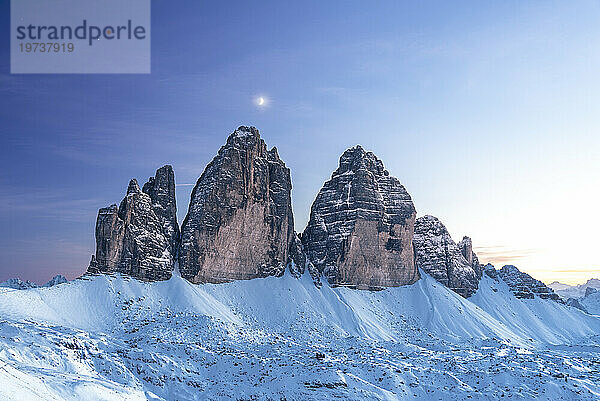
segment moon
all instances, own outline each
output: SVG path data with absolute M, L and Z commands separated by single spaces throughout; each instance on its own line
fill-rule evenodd
M 259 109 L 267 108 L 269 103 L 269 98 L 264 95 L 258 95 L 254 97 L 253 102 L 254 103 L 256 107 L 261 108 Z

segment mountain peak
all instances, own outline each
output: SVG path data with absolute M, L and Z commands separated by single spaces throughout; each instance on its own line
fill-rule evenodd
M 367 152 L 358 145 L 347 150 L 341 155 L 338 168 L 320 190 L 311 208 L 310 220 L 301 239 L 310 262 L 325 275 L 331 284 L 369 289 L 410 284 L 420 277 L 414 266 L 413 249 L 411 240 L 416 212 L 410 196 L 399 180 L 388 175 L 379 159 L 371 152 Z
M 382 161 L 376 157 L 374 153 L 366 150 L 360 145 L 357 145 L 344 151 L 339 160 L 339 167 L 333 174 L 343 174 L 349 172 L 356 172 L 361 170 L 365 170 L 376 175 L 390 175 L 385 169 Z
M 547 286 L 540 281 L 535 279 L 527 273 L 521 272 L 515 265 L 504 265 L 498 272 L 499 276 L 508 286 L 517 298 L 525 298 L 532 299 L 537 296 L 543 299 L 550 299 L 561 302 L 559 295 L 554 292 L 553 289 Z
M 141 190 L 137 181 L 134 177 L 133 179 L 130 180 L 127 191 L 127 195 L 128 195 L 141 192 Z
M 279 157 L 276 148 L 269 150 L 255 127 L 241 126 L 232 133 L 199 178 L 192 192 L 188 212 L 182 225 L 179 269 L 183 277 L 195 283 L 204 282 L 222 282 L 283 274 L 288 258 L 288 253 L 293 237 L 293 219 L 291 207 L 291 184 L 290 171 Z
M 256 127 L 252 126 L 240 126 L 232 133 L 231 133 L 227 139 L 227 144 L 240 143 L 256 143 L 261 139 L 259 131 Z

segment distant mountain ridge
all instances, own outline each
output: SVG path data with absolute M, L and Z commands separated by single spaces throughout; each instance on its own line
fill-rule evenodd
M 18 278 L 13 278 L 0 283 L 0 287 L 16 289 L 21 290 L 34 288 L 47 287 L 51 287 L 60 284 L 68 282 L 68 281 L 64 276 L 60 275 L 56 275 L 50 280 L 41 286 L 28 280 L 24 281 Z
M 570 298 L 583 298 L 586 294 L 586 290 L 589 288 L 600 290 L 600 279 L 592 278 L 585 283 L 577 285 L 571 285 L 565 284 L 555 281 L 547 286 L 552 288 L 555 292 L 565 299 Z

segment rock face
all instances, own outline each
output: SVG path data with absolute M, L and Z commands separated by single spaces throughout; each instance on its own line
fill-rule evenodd
M 312 206 L 309 223 L 302 236 L 302 242 L 308 259 L 327 279 L 332 285 L 347 286 L 362 289 L 376 289 L 413 283 L 420 277 L 414 265 L 412 239 L 416 212 L 410 196 L 398 179 L 390 176 L 379 159 L 373 154 L 357 146 L 344 152 L 340 159 L 338 168 L 319 192 Z
M 294 239 L 290 171 L 279 157 L 276 148 L 268 149 L 255 127 L 240 127 L 229 136 L 226 143 L 207 167 L 197 182 L 192 194 L 188 212 L 182 226 L 179 259 L 181 276 L 195 283 L 207 282 L 216 283 L 274 275 L 279 276 L 284 273 L 291 244 Z
M 568 306 L 570 306 L 581 310 L 585 312 L 587 312 L 586 308 L 580 303 L 578 299 L 574 298 L 568 298 L 565 303 Z
M 150 196 L 153 209 L 161 224 L 163 233 L 169 242 L 169 250 L 174 257 L 178 247 L 178 243 L 180 234 L 179 227 L 177 220 L 177 213 L 175 191 L 175 181 L 173 169 L 171 165 L 165 165 L 157 170 L 154 177 L 150 177 L 148 182 L 143 186 L 142 191 Z
M 483 266 L 479 263 L 479 259 L 473 250 L 471 237 L 464 236 L 462 240 L 457 244 L 460 249 L 462 254 L 465 259 L 474 270 L 479 281 L 482 277 L 483 273 Z
M 158 170 L 156 178 L 143 187 L 152 194 L 150 195 L 142 191 L 135 179 L 131 180 L 128 187 L 127 194 L 118 207 L 114 204 L 99 211 L 96 223 L 96 252 L 88 268 L 88 273 L 110 273 L 117 272 L 147 281 L 165 280 L 170 278 L 174 267 L 172 249 L 177 246 L 173 244 L 172 230 L 177 230 L 177 222 L 172 220 L 171 212 L 175 207 L 174 180 L 170 166 L 166 166 Z M 170 187 L 171 180 L 173 185 L 172 191 Z
M 479 264 L 477 257 L 472 251 L 472 246 L 470 238 L 466 237 L 457 245 L 452 239 L 446 228 L 435 216 L 423 216 L 416 220 L 413 242 L 415 251 L 415 264 L 441 283 L 464 297 L 469 297 L 477 290 L 479 281 L 482 275 L 483 269 Z
M 494 267 L 492 264 L 489 263 L 483 266 L 483 271 L 486 275 L 495 280 L 499 279 L 498 278 L 498 272 Z
M 60 275 L 56 275 L 50 280 L 45 284 L 44 283 L 43 287 L 52 287 L 56 285 L 62 284 L 68 282 L 68 281 L 65 276 L 58 274 Z
M 320 273 L 308 259 L 303 245 L 298 235 L 294 232 L 293 239 L 290 243 L 290 248 L 289 253 L 288 264 L 290 272 L 295 278 L 300 278 L 307 269 L 314 282 L 320 289 L 321 286 Z
M 556 301 L 560 301 L 560 297 L 550 288 L 540 281 L 521 271 L 516 267 L 512 265 L 505 265 L 498 271 L 498 275 L 508 286 L 516 297 L 519 298 L 533 299 L 536 295 L 543 299 L 551 299 Z

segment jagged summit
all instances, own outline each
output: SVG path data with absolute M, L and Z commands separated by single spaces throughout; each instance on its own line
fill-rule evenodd
M 416 218 L 413 242 L 415 253 L 415 264 L 443 284 L 464 297 L 468 297 L 476 292 L 483 270 L 480 265 L 477 257 L 472 250 L 472 242 L 470 238 L 465 236 L 457 245 L 452 239 L 444 224 L 438 218 L 429 215 Z
M 22 290 L 35 288 L 46 287 L 51 287 L 59 284 L 66 283 L 68 280 L 62 275 L 58 274 L 41 286 L 40 286 L 35 283 L 28 280 L 24 281 L 19 278 L 12 278 L 3 282 L 0 282 L 0 287 Z
M 367 151 L 360 145 L 357 145 L 348 149 L 341 155 L 338 168 L 334 173 L 334 175 L 342 174 L 348 171 L 352 171 L 355 172 L 361 169 L 365 169 L 372 172 L 379 174 L 389 175 L 389 173 L 384 169 L 383 162 L 376 157 L 373 152 Z
M 142 192 L 136 179 L 134 178 L 135 179 L 131 179 L 128 185 L 127 194 L 127 195 L 136 194 Z
M 227 144 L 231 144 L 234 140 L 246 140 L 244 141 L 252 140 L 256 141 L 260 140 L 260 135 L 259 131 L 256 127 L 252 126 L 239 126 L 235 131 L 228 136 L 227 140 Z
M 319 192 L 312 206 L 309 223 L 302 236 L 302 241 L 309 260 L 332 284 L 362 288 L 377 288 L 408 284 L 418 280 L 418 272 L 414 266 L 412 242 L 413 226 L 416 213 L 411 197 L 398 179 L 390 176 L 379 159 L 371 152 L 367 152 L 359 145 L 345 151 L 340 158 L 338 167 Z
M 179 256 L 180 270 L 183 277 L 195 283 L 204 282 L 222 282 L 283 274 L 287 263 L 290 246 L 293 239 L 293 218 L 291 204 L 291 184 L 290 171 L 279 157 L 276 148 L 269 150 L 256 128 L 242 126 L 232 133 L 202 174 L 192 192 L 189 208 L 181 230 L 181 244 Z
M 528 274 L 519 270 L 515 265 L 504 265 L 498 272 L 498 276 L 506 283 L 517 298 L 525 298 L 532 299 L 537 296 L 543 299 L 551 299 L 556 301 L 560 301 L 560 297 L 550 288 L 540 281 L 535 279 Z
M 169 250 L 174 258 L 178 249 L 180 232 L 179 225 L 177 219 L 177 212 L 175 192 L 175 179 L 173 169 L 171 165 L 165 165 L 157 170 L 155 176 L 149 178 L 148 182 L 144 184 L 142 191 L 150 196 L 153 208 L 155 213 L 161 222 L 163 234 L 169 240 Z
M 171 166 L 165 166 L 157 171 L 155 179 L 143 186 L 149 194 L 141 190 L 136 179 L 130 181 L 127 190 L 127 194 L 121 202 L 118 208 L 115 204 L 99 210 L 96 225 L 96 251 L 88 268 L 88 273 L 110 273 L 117 272 L 147 281 L 164 280 L 170 278 L 174 267 L 174 256 L 173 251 L 177 249 L 177 234 L 171 235 L 173 231 L 178 232 L 177 222 L 170 220 L 175 215 L 176 209 L 170 217 L 171 208 L 175 207 L 174 177 Z M 161 178 L 164 174 L 171 177 L 168 181 Z

